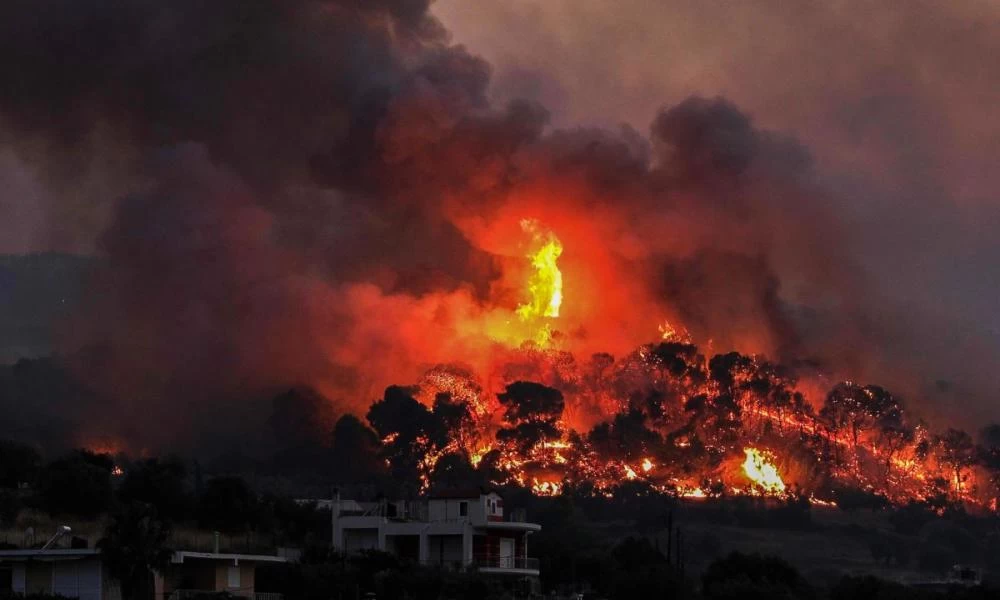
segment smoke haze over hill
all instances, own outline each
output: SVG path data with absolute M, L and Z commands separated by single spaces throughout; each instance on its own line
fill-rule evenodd
M 527 219 L 559 238 L 565 290 L 562 314 L 551 325 L 558 348 L 584 358 L 600 351 L 619 356 L 655 339 L 664 320 L 685 328 L 705 348 L 763 354 L 797 368 L 820 387 L 844 378 L 882 382 L 925 412 L 951 420 L 1000 417 L 992 401 L 1000 387 L 991 366 L 999 358 L 992 272 L 1000 252 L 985 223 L 996 215 L 991 166 L 998 115 L 980 81 L 995 81 L 995 73 L 960 68 L 942 80 L 969 95 L 950 94 L 921 82 L 921 72 L 944 73 L 938 55 L 918 53 L 905 68 L 893 69 L 897 46 L 926 31 L 917 9 L 884 10 L 875 21 L 831 12 L 763 16 L 728 7 L 722 33 L 740 23 L 759 32 L 717 47 L 729 57 L 800 21 L 808 32 L 788 36 L 792 48 L 802 48 L 826 27 L 867 42 L 838 62 L 821 56 L 810 62 L 838 84 L 781 68 L 787 57 L 761 51 L 699 68 L 688 54 L 666 51 L 654 57 L 609 52 L 629 35 L 597 29 L 601 11 L 567 14 L 521 2 L 475 14 L 421 0 L 269 0 L 81 2 L 16 0 L 0 6 L 0 78 L 13 84 L 0 89 L 0 172 L 13 184 L 0 192 L 2 252 L 67 251 L 94 257 L 80 298 L 46 341 L 84 392 L 32 396 L 10 385 L 4 403 L 35 403 L 32 420 L 58 413 L 81 444 L 103 436 L 139 448 L 251 445 L 244 433 L 265 427 L 274 394 L 293 386 L 310 386 L 332 401 L 334 411 L 362 414 L 388 384 L 413 384 L 433 365 L 461 363 L 488 383 L 520 340 L 498 339 L 497 326 L 514 321 L 530 270 Z M 670 42 L 708 53 L 703 13 L 679 2 L 669 12 L 636 2 L 623 4 L 619 16 L 690 25 Z M 977 34 L 962 38 L 932 37 L 944 55 L 965 66 L 994 42 Z M 524 33 L 527 53 L 512 52 L 477 20 L 493 16 Z M 954 23 L 991 24 L 991 14 L 957 14 Z M 881 70 L 858 57 L 879 56 Z

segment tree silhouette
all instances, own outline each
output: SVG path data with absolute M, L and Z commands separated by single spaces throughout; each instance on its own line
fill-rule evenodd
M 111 575 L 120 581 L 123 600 L 146 600 L 152 598 L 152 572 L 164 568 L 170 559 L 171 551 L 166 547 L 171 531 L 170 524 L 161 519 L 153 505 L 136 502 L 125 505 L 113 514 L 98 547 Z
M 97 455 L 83 450 L 79 450 L 66 457 L 55 460 L 44 468 L 39 475 L 37 487 L 37 496 L 42 507 L 51 514 L 67 514 L 85 517 L 93 517 L 107 510 L 111 503 L 113 495 L 111 480 L 112 461 L 106 455 Z
M 383 442 L 382 456 L 389 461 L 392 476 L 405 485 L 411 485 L 415 483 L 420 473 L 422 459 L 433 449 L 447 441 L 448 435 L 434 414 L 414 398 L 415 388 L 391 386 L 384 391 L 383 399 L 371 405 L 367 415 L 367 419 Z
M 820 414 L 834 432 L 847 430 L 852 448 L 856 457 L 863 435 L 869 431 L 876 429 L 891 435 L 902 428 L 903 424 L 902 408 L 897 400 L 886 390 L 874 385 L 862 386 L 846 381 L 834 387 L 828 394 Z
M 940 448 L 940 453 L 942 461 L 951 467 L 954 485 L 957 493 L 962 493 L 962 485 L 965 479 L 964 471 L 976 461 L 976 447 L 970 435 L 964 431 L 952 428 L 947 430 L 944 434 L 937 436 L 936 441 Z
M 164 518 L 173 519 L 182 518 L 188 514 L 192 504 L 192 499 L 187 488 L 186 479 L 187 470 L 183 462 L 178 457 L 168 457 L 164 459 L 153 458 L 137 461 L 128 468 L 118 491 L 118 498 L 125 502 L 141 502 L 152 504 Z
M 526 381 L 516 381 L 506 387 L 505 391 L 497 396 L 505 410 L 504 414 L 507 425 L 497 432 L 497 440 L 513 442 L 522 452 L 526 452 L 541 442 L 557 439 L 560 433 L 558 423 L 565 406 L 562 393 L 558 390 L 539 383 Z
M 17 488 L 20 483 L 32 481 L 39 467 L 41 460 L 39 454 L 33 447 L 8 440 L 0 440 L 0 488 Z
M 215 477 L 208 481 L 199 500 L 199 520 L 202 526 L 229 533 L 243 532 L 254 520 L 257 507 L 257 497 L 242 477 Z

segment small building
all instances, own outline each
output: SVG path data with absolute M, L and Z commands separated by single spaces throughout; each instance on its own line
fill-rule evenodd
M 98 550 L 91 548 L 72 549 L 54 548 L 45 550 L 32 549 L 0 550 L 0 597 L 11 595 L 42 594 L 57 595 L 84 600 L 120 600 L 121 596 L 118 582 L 109 575 Z
M 533 590 L 538 588 L 539 567 L 537 559 L 529 558 L 528 541 L 531 534 L 542 530 L 539 524 L 526 522 L 523 511 L 505 511 L 502 497 L 493 490 L 473 489 L 448 491 L 433 494 L 418 502 L 394 502 L 360 503 L 353 501 L 346 502 L 335 499 L 332 513 L 333 545 L 336 550 L 349 554 L 368 549 L 380 550 L 425 565 L 459 569 L 476 569 L 481 573 L 526 581 Z
M 120 584 L 109 573 L 99 550 L 91 548 L 53 548 L 49 549 L 30 549 L 0 550 L 0 598 L 11 595 L 52 594 L 82 600 L 121 600 Z M 255 590 L 256 568 L 260 565 L 287 562 L 287 558 L 280 556 L 177 551 L 173 553 L 167 567 L 154 575 L 155 598 L 159 600 L 182 600 L 207 593 L 226 592 L 232 595 L 257 600 L 280 600 L 281 594 L 260 593 Z
M 231 595 L 256 600 L 280 600 L 281 594 L 256 592 L 256 569 L 263 565 L 288 562 L 287 557 L 267 555 L 235 554 L 207 552 L 178 551 L 173 553 L 170 562 L 162 571 L 155 573 L 154 582 L 154 599 L 182 600 L 213 592 L 225 592 Z

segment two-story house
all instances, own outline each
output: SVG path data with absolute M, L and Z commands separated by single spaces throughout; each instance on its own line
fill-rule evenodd
M 526 522 L 522 512 L 511 511 L 506 514 L 502 497 L 493 490 L 473 489 L 438 492 L 418 502 L 391 502 L 361 503 L 351 500 L 335 499 L 333 505 L 333 545 L 339 552 L 352 553 L 367 549 L 376 549 L 427 565 L 455 568 L 474 568 L 483 574 L 524 579 L 535 589 L 539 574 L 538 560 L 528 557 L 528 541 L 531 534 L 541 530 L 540 524 Z

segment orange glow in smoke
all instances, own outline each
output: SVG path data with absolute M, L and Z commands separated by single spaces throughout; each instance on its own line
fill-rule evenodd
M 410 366 L 420 390 L 415 397 L 430 408 L 439 393 L 471 406 L 471 422 L 459 426 L 446 446 L 427 453 L 420 464 L 425 489 L 438 458 L 452 452 L 466 455 L 474 467 L 489 467 L 495 484 L 524 486 L 538 495 L 554 496 L 585 482 L 598 494 L 611 495 L 624 482 L 692 500 L 736 494 L 778 496 L 802 490 L 816 506 L 834 506 L 827 490 L 818 489 L 809 472 L 818 451 L 808 456 L 793 451 L 804 437 L 842 458 L 830 471 L 836 480 L 881 493 L 895 503 L 922 497 L 939 471 L 950 477 L 953 494 L 968 499 L 974 482 L 942 469 L 939 459 L 917 457 L 914 441 L 903 447 L 880 447 L 873 433 L 855 442 L 818 416 L 815 406 L 780 404 L 754 390 L 775 376 L 755 350 L 767 348 L 751 331 L 719 344 L 741 352 L 748 364 L 733 372 L 731 406 L 715 418 L 734 422 L 741 444 L 725 438 L 735 433 L 706 422 L 706 431 L 683 431 L 649 420 L 643 426 L 656 430 L 680 457 L 677 461 L 643 446 L 639 455 L 606 454 L 586 435 L 595 426 L 629 409 L 629 401 L 614 384 L 616 377 L 630 386 L 633 376 L 668 390 L 675 421 L 691 400 L 702 397 L 710 405 L 720 394 L 719 384 L 707 373 L 710 356 L 700 351 L 676 374 L 656 356 L 659 345 L 691 344 L 693 337 L 662 298 L 651 298 L 646 280 L 659 275 L 643 271 L 643 249 L 629 243 L 614 215 L 567 210 L 562 201 L 568 190 L 551 189 L 513 199 L 488 216 L 455 220 L 470 242 L 497 258 L 498 277 L 483 297 L 465 289 L 422 296 L 418 301 L 384 293 L 373 287 L 358 289 L 354 310 L 383 315 L 383 319 L 354 321 L 372 326 L 335 345 L 338 351 L 359 353 L 366 371 L 392 375 L 392 380 L 372 384 L 372 388 L 408 380 Z M 516 380 L 535 381 L 564 391 L 566 404 L 552 432 L 528 447 L 497 438 L 497 428 L 508 427 L 496 395 Z M 725 454 L 725 468 L 706 468 L 696 473 L 680 470 L 685 456 L 707 449 Z M 808 390 L 801 380 L 790 388 L 816 399 L 826 392 Z M 852 456 L 866 458 L 868 472 L 858 469 Z M 747 445 L 766 442 L 769 452 Z M 377 339 L 376 351 L 360 351 Z M 781 473 L 774 452 L 781 453 Z

